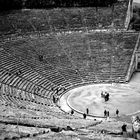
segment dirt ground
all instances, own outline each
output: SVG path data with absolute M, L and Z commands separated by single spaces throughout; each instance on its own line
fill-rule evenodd
M 67 102 L 69 105 L 71 107 L 76 110 L 81 112 L 82 113 L 86 112 L 86 108 L 90 109 L 89 110 L 89 114 L 91 115 L 98 116 L 102 116 L 104 115 L 104 111 L 105 109 L 110 112 L 110 116 L 115 116 L 116 110 L 117 108 L 119 111 L 119 116 L 128 115 L 138 114 L 140 111 L 140 73 L 135 73 L 130 82 L 126 84 L 113 84 L 115 83 L 109 84 L 99 84 L 83 86 L 69 91 L 69 95 L 67 98 Z M 109 101 L 105 102 L 103 98 L 101 98 L 101 94 L 102 90 L 103 92 L 107 92 L 110 94 L 110 98 Z

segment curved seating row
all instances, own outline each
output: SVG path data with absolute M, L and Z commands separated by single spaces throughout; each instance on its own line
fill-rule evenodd
M 125 81 L 127 72 L 131 59 L 132 54 L 137 40 L 138 34 L 128 33 L 118 32 L 120 33 L 90 33 L 88 34 L 80 33 L 64 35 L 60 35 L 56 37 L 52 35 L 45 36 L 33 39 L 29 37 L 27 41 L 23 39 L 3 44 L 2 47 L 11 55 L 11 63 L 15 63 L 16 68 L 21 67 L 21 71 L 23 71 L 22 77 L 25 77 L 26 79 L 36 83 L 43 87 L 48 89 L 53 88 L 56 86 L 62 86 L 66 88 L 66 89 L 74 86 L 80 84 L 91 82 L 93 83 L 105 81 Z M 43 56 L 42 60 L 39 60 L 36 52 L 40 52 Z M 44 84 L 44 80 L 46 80 L 47 84 L 43 85 Z M 20 62 L 13 62 L 20 59 Z M 4 58 L 10 58 L 8 55 Z M 4 65 L 8 62 L 4 60 L 5 61 Z M 8 69 L 11 69 L 10 64 Z M 50 83 L 50 87 L 48 86 Z M 13 58 L 16 57 L 17 59 Z
M 38 96 L 35 96 L 30 93 L 26 92 L 23 91 L 15 88 L 11 86 L 1 83 L 0 84 L 0 101 L 1 105 L 6 106 L 8 106 L 14 109 L 19 109 L 19 113 L 21 109 L 21 111 L 27 113 L 27 116 L 31 116 L 30 115 L 35 117 L 40 116 L 46 116 L 51 118 L 51 116 L 53 116 L 60 119 L 63 118 L 76 119 L 77 117 L 72 116 L 66 113 L 65 113 L 58 108 L 51 100 L 43 98 L 43 99 Z

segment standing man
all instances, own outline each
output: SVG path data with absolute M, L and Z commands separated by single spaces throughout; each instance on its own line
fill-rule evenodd
M 107 111 L 105 109 L 104 111 L 104 117 L 108 116 L 107 115 Z
M 127 125 L 124 123 L 121 128 L 122 128 L 122 133 L 124 137 L 127 137 L 127 127 L 126 129 Z
M 54 95 L 53 96 L 53 103 L 56 103 L 56 99 Z
M 89 109 L 87 107 L 86 112 L 88 116 L 89 113 Z
M 74 114 L 74 110 L 72 108 L 71 113 L 72 116 Z
M 107 121 L 109 121 L 109 112 L 108 110 L 106 114 L 107 118 Z
M 109 111 L 107 111 L 107 117 L 109 117 Z
M 83 117 L 85 120 L 86 118 L 86 114 L 84 112 Z
M 117 108 L 116 113 L 116 114 L 118 118 L 119 111 Z

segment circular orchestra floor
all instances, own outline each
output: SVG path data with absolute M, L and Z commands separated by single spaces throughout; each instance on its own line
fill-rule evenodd
M 125 114 L 126 115 L 135 113 L 140 111 L 140 73 L 136 73 L 128 84 L 97 84 L 84 86 L 76 88 L 70 91 L 69 90 L 69 95 L 67 98 L 67 102 L 70 107 L 82 113 L 86 112 L 86 108 L 90 109 L 89 110 L 89 114 L 95 116 L 104 116 L 104 111 L 105 109 L 110 112 L 110 116 L 115 116 L 116 110 L 117 109 L 119 110 L 119 114 L 121 115 Z M 102 92 L 107 92 L 110 94 L 110 98 L 109 101 L 105 102 L 104 98 L 101 97 L 101 92 L 104 91 Z

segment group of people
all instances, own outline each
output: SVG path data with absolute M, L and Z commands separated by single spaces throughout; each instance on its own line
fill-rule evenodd
M 133 137 L 140 140 L 140 120 L 139 116 L 132 116 L 131 121 L 132 119 L 132 133 Z
M 15 74 L 16 76 L 20 76 L 22 73 L 22 71 L 20 69 L 16 71 Z M 12 74 L 12 72 L 8 71 L 6 74 L 9 76 L 13 75 Z
M 87 119 L 86 118 L 89 113 L 89 109 L 87 107 L 86 112 L 87 113 L 83 113 L 83 119 Z M 74 110 L 72 108 L 71 113 L 72 116 L 74 114 Z
M 139 116 L 132 116 L 131 120 L 132 122 L 132 132 L 128 132 L 127 129 L 127 125 L 128 124 L 124 123 L 121 128 L 122 130 L 122 134 L 124 137 L 128 137 L 129 135 L 133 138 L 138 139 L 140 140 L 140 120 Z
M 59 95 L 60 91 L 61 93 L 67 90 L 66 89 L 66 88 L 62 86 L 58 86 L 60 87 L 55 87 L 51 88 L 51 91 L 55 92 L 56 95 Z
M 89 110 L 90 109 L 86 108 L 86 113 L 83 114 L 83 118 L 86 119 L 87 115 L 89 115 Z
M 104 110 L 104 117 L 109 117 L 109 111 Z
M 59 99 L 60 98 L 53 95 L 53 103 L 57 103 Z
M 140 139 L 140 118 L 137 116 L 133 116 L 132 119 L 132 133 L 131 131 L 132 135 L 131 133 L 132 136 L 131 137 L 138 139 Z M 127 132 L 127 125 L 128 124 L 124 123 L 123 124 L 121 127 L 121 133 L 124 137 L 128 137 L 130 132 Z M 89 109 L 87 108 L 86 107 L 86 111 L 87 112 L 83 113 L 83 119 L 87 119 L 86 118 L 89 113 Z M 110 118 L 109 117 L 109 111 L 105 110 L 104 111 L 104 117 Z M 116 109 L 116 114 L 117 118 L 119 115 L 119 111 L 120 110 Z M 71 115 L 75 114 L 74 113 L 74 110 L 71 110 Z
M 109 93 L 105 91 L 104 93 L 102 90 L 101 95 L 101 97 L 105 99 L 105 102 L 109 100 Z
M 105 110 L 104 111 L 104 117 L 109 117 L 109 111 Z M 116 109 L 116 114 L 117 118 L 119 114 L 119 110 L 117 109 Z
M 55 92 L 54 93 L 53 98 L 53 102 L 56 103 L 57 103 L 58 99 L 59 101 L 59 96 L 62 92 L 66 91 L 66 88 L 62 86 L 58 86 L 60 87 L 55 87 L 51 88 L 51 91 Z
M 89 116 L 89 110 L 90 109 L 86 108 L 86 113 L 83 113 L 83 117 L 85 120 L 88 114 Z M 109 111 L 105 110 L 104 111 L 104 117 L 109 117 L 110 113 Z M 117 118 L 119 115 L 119 111 L 120 110 L 116 109 L 116 114 Z M 74 114 L 74 110 L 72 108 L 71 113 L 72 116 Z

